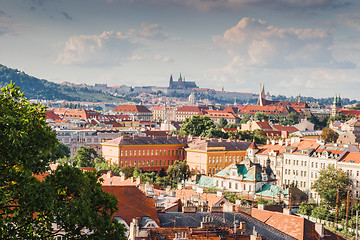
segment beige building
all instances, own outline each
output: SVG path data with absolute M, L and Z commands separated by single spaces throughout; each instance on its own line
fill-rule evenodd
M 189 142 L 189 147 L 185 149 L 187 162 L 192 172 L 201 174 L 212 175 L 217 173 L 223 169 L 227 166 L 233 163 L 239 163 L 243 161 L 246 154 L 246 150 L 253 144 L 250 142 L 243 142 L 228 140 L 214 139 L 210 139 L 194 138 L 190 144 Z

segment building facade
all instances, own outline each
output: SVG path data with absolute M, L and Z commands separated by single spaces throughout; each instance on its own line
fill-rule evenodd
M 101 143 L 103 157 L 108 161 L 110 165 L 125 166 L 133 166 L 144 171 L 155 171 L 159 172 L 162 168 L 165 170 L 177 160 L 185 160 L 184 148 L 186 147 L 186 139 L 177 137 L 137 137 L 122 137 Z
M 186 148 L 186 156 L 187 162 L 192 172 L 197 173 L 208 175 L 213 175 L 217 173 L 223 169 L 227 166 L 233 163 L 239 163 L 244 160 L 246 155 L 246 151 L 252 143 L 250 142 L 243 142 L 230 140 L 214 139 L 208 139 L 196 138 L 190 143 L 188 148 Z

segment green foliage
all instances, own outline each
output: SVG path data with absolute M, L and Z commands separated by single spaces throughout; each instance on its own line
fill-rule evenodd
M 129 178 L 133 176 L 134 168 L 136 167 L 130 166 L 124 166 L 121 168 L 121 172 L 124 173 L 126 178 Z
M 181 127 L 180 132 L 181 135 L 184 136 L 192 135 L 193 136 L 199 136 L 206 137 L 207 134 L 211 134 L 208 132 L 210 129 L 214 129 L 217 127 L 216 126 L 212 120 L 207 116 L 204 116 L 196 115 L 190 118 L 186 118 Z
M 320 136 L 324 141 L 329 142 L 336 142 L 339 136 L 339 134 L 330 128 L 323 128 L 322 132 Z
M 299 123 L 299 117 L 297 113 L 296 112 L 292 112 L 286 116 L 284 121 L 280 123 L 283 125 L 287 125 L 289 126 Z
M 321 205 L 319 206 L 314 208 L 311 212 L 311 217 L 312 217 L 324 220 L 328 220 L 328 216 L 330 215 L 329 207 L 326 205 Z
M 360 102 L 356 103 L 357 104 L 353 107 L 348 108 L 350 109 L 357 110 L 360 110 Z
M 94 239 L 124 239 L 124 228 L 119 224 L 111 220 L 112 214 L 116 211 L 117 203 L 116 199 L 109 194 L 103 192 L 101 186 L 98 182 L 98 173 L 94 172 L 84 173 L 81 170 L 68 165 L 61 166 L 41 182 L 35 178 L 34 174 L 44 173 L 48 169 L 52 157 L 56 156 L 55 150 L 58 146 L 58 142 L 54 133 L 47 127 L 45 119 L 45 108 L 39 105 L 29 103 L 20 91 L 14 84 L 10 85 L 1 89 L 0 102 L 0 169 L 0 239 L 53 239 L 54 235 L 52 223 L 56 222 L 58 226 L 66 231 L 66 237 L 73 239 L 84 238 L 81 229 L 86 228 L 93 232 L 90 237 Z
M 333 121 L 347 121 L 351 119 L 353 117 L 350 115 L 345 115 L 341 113 L 339 113 L 334 116 L 330 116 L 328 119 L 327 125 L 328 125 Z
M 256 112 L 254 116 L 255 121 L 263 121 L 261 120 L 268 121 L 269 119 L 269 115 L 266 114 L 262 112 Z
M 248 141 L 253 141 L 258 144 L 264 144 L 266 143 L 267 137 L 264 131 L 260 130 L 257 129 L 252 132 L 246 130 L 244 131 L 239 131 L 229 132 L 229 138 L 234 140 L 239 139 L 237 140 Z
M 346 198 L 347 194 L 347 190 L 351 185 L 351 181 L 346 173 L 342 169 L 338 169 L 333 165 L 328 165 L 328 167 L 321 169 L 319 173 L 320 175 L 318 179 L 314 183 L 312 188 L 316 190 L 319 194 L 322 200 L 331 205 L 331 206 L 335 206 L 336 202 L 337 189 L 339 189 L 339 203 Z
M 210 193 L 214 194 L 217 193 L 217 189 L 215 188 L 208 188 L 203 191 L 206 193 Z
M 169 167 L 167 170 L 167 175 L 169 176 L 171 185 L 172 187 L 176 187 L 178 183 L 189 178 L 191 175 L 190 169 L 186 161 L 182 161 L 176 160 L 173 165 L 169 166 Z
M 223 132 L 221 129 L 217 128 L 211 128 L 205 131 L 205 137 L 210 138 L 218 138 L 227 139 L 229 136 L 227 132 Z
M 307 117 L 307 120 L 316 125 L 313 127 L 316 129 L 321 129 L 327 126 L 328 124 L 327 125 L 328 119 L 328 117 L 324 118 L 321 122 L 319 119 L 319 118 L 312 114 L 309 114 L 311 115 Z
M 236 193 L 232 192 L 225 192 L 224 195 L 225 198 L 234 203 L 237 201 L 235 200 L 240 200 L 240 196 L 239 198 L 238 195 Z
M 247 113 L 245 113 L 242 117 L 240 123 L 241 124 L 247 123 L 250 119 L 252 117 Z
M 85 147 L 81 146 L 74 155 L 73 162 L 75 164 L 79 167 L 95 167 L 95 161 L 99 161 L 100 160 L 95 158 L 99 158 L 98 154 L 97 153 L 93 148 L 89 147 Z
M 221 128 L 225 127 L 228 123 L 228 122 L 225 118 L 221 117 L 223 118 L 220 118 L 219 123 L 219 127 Z
M 263 199 L 265 198 L 260 197 L 257 202 L 259 204 L 264 204 L 267 202 Z
M 58 159 L 62 158 L 66 158 L 70 157 L 70 149 L 64 144 L 62 142 L 58 141 L 56 144 L 56 148 L 52 151 L 51 155 L 51 161 L 56 161 Z
M 133 176 L 134 178 L 138 178 L 139 177 L 141 173 L 139 169 L 136 167 L 135 167 L 133 172 Z
M 314 208 L 314 205 L 310 204 L 305 203 L 307 202 L 302 202 L 299 207 L 298 213 L 303 215 L 310 216 Z
M 118 102 L 123 99 L 121 99 L 102 92 L 101 91 L 91 90 L 87 88 L 80 88 L 72 87 L 61 85 L 41 79 L 36 78 L 28 75 L 16 69 L 8 68 L 0 64 L 0 86 L 5 86 L 11 82 L 13 82 L 18 86 L 24 91 L 26 92 L 26 96 L 30 99 L 62 100 L 74 101 L 97 102 L 101 101 L 104 102 Z

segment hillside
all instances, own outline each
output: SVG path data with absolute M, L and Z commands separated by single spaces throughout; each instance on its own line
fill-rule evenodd
M 21 88 L 25 95 L 29 99 L 35 99 L 58 100 L 78 101 L 99 102 L 120 102 L 122 99 L 104 93 L 100 91 L 91 90 L 86 88 L 78 88 L 66 86 L 62 86 L 52 82 L 42 79 L 40 79 L 30 76 L 23 72 L 16 69 L 12 69 L 7 67 L 0 64 L 0 88 L 6 85 L 12 81 L 17 86 Z

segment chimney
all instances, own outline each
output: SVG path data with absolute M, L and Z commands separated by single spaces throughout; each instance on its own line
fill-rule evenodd
M 112 172 L 113 171 L 109 170 L 107 172 L 107 178 L 111 178 L 112 176 Z
M 141 181 L 141 179 L 139 175 L 136 180 L 136 184 L 139 185 L 140 185 Z
M 125 181 L 125 174 L 122 173 L 120 176 L 120 181 Z
M 324 236 L 324 225 L 321 223 L 315 223 L 315 230 L 319 235 L 320 238 L 323 238 Z

